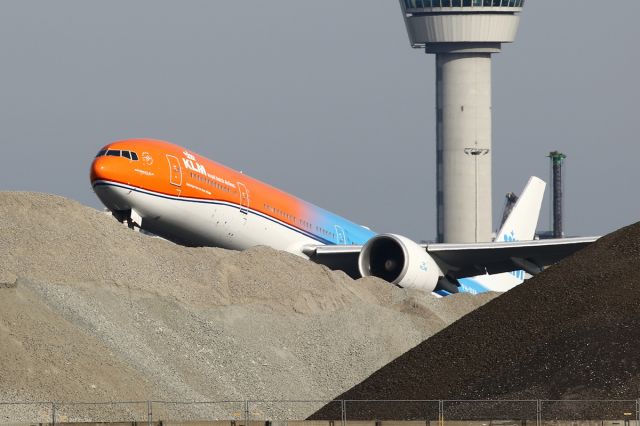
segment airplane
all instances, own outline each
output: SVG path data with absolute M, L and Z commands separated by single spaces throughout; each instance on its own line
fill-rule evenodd
M 505 291 L 523 282 L 525 275 L 536 275 L 544 269 L 595 241 L 597 237 L 569 238 L 554 240 L 533 240 L 545 185 L 539 178 L 532 178 L 493 242 L 460 244 L 419 244 L 404 236 L 393 234 L 380 234 L 237 171 L 169 142 L 153 139 L 128 139 L 111 143 L 100 149 L 91 166 L 90 179 L 95 194 L 120 222 L 179 244 L 189 246 L 211 246 L 237 250 L 262 245 L 289 252 L 346 273 L 354 278 L 375 276 L 401 288 L 413 288 L 442 297 L 459 292 L 479 293 L 490 291 Z

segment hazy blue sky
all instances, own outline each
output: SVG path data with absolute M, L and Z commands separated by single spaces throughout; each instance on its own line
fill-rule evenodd
M 401 233 L 418 240 L 435 237 L 435 201 L 434 58 L 409 47 L 397 0 L 205 0 L 171 1 L 3 0 L 0 13 L 0 189 L 44 191 L 63 195 L 95 207 L 101 207 L 88 182 L 88 168 L 99 147 L 113 140 L 132 137 L 152 137 L 170 140 L 380 231 Z M 640 48 L 640 1 L 622 0 L 613 8 L 594 0 L 528 0 L 517 41 L 494 57 L 494 222 L 499 218 L 506 191 L 520 191 L 531 173 L 547 179 L 550 167 L 545 155 L 556 148 L 569 154 L 566 171 L 566 231 L 572 234 L 600 234 L 640 220 L 640 198 L 637 194 L 640 122 Z M 540 227 L 548 227 L 549 209 L 545 208 Z

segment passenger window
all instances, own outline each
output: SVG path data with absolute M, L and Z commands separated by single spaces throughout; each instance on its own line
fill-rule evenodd
M 130 152 L 128 151 L 122 151 L 122 156 L 128 159 L 131 159 Z
M 120 150 L 108 150 L 106 154 L 108 156 L 115 156 L 119 157 L 120 155 Z
M 136 153 L 135 152 L 131 152 L 131 159 L 135 161 L 138 161 L 138 157 Z
M 102 156 L 104 156 L 106 152 L 106 150 L 100 150 L 96 156 L 96 158 Z

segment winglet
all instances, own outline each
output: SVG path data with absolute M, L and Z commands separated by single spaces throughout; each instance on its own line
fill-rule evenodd
M 495 242 L 515 241 L 526 241 L 533 240 L 538 222 L 539 217 L 546 184 L 544 181 L 532 175 L 509 216 L 498 233 Z

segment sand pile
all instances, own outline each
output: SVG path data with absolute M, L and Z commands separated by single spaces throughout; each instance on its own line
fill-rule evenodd
M 440 300 L 428 295 L 401 290 L 376 279 L 352 280 L 345 275 L 291 255 L 260 247 L 243 252 L 206 248 L 187 248 L 131 231 L 108 215 L 60 197 L 43 194 L 0 192 L 0 292 L 0 401 L 54 400 L 59 401 L 172 400 L 331 399 L 458 318 L 494 297 L 461 295 Z
M 589 247 L 466 316 L 384 367 L 364 381 L 341 395 L 337 399 L 468 399 L 637 399 L 640 386 L 640 237 L 640 224 L 635 224 L 603 238 Z

